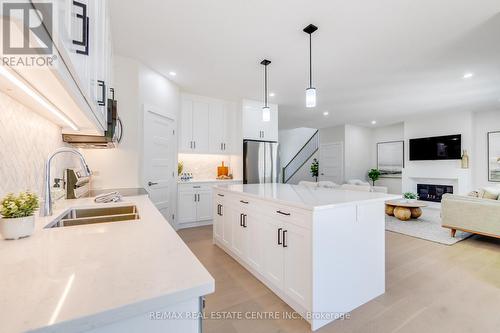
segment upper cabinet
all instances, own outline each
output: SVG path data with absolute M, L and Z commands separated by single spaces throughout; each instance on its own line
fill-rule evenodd
M 54 52 L 57 58 L 57 65 L 49 71 L 52 76 L 46 75 L 45 86 L 40 85 L 33 73 L 18 71 L 18 73 L 60 109 L 64 110 L 70 118 L 74 119 L 82 130 L 105 131 L 107 124 L 107 103 L 112 86 L 112 50 L 109 5 L 108 0 L 55 0 L 53 4 L 53 18 L 58 20 L 54 22 L 50 37 L 54 45 Z M 78 107 L 74 108 L 69 103 L 63 104 L 48 96 L 53 95 L 60 85 Z M 38 7 L 40 2 L 34 2 L 33 6 Z M 57 91 L 57 95 L 62 95 L 62 91 Z M 52 77 L 56 79 L 51 83 Z M 76 113 L 73 109 L 79 109 Z
M 266 122 L 262 121 L 262 111 L 263 103 L 261 102 L 249 100 L 243 100 L 242 107 L 242 117 L 243 139 L 263 141 L 278 141 L 278 106 L 274 104 L 269 104 L 271 111 L 270 121 Z
M 235 126 L 235 104 L 222 100 L 186 94 L 182 94 L 182 99 L 180 123 L 179 152 L 230 154 L 234 152 L 235 143 L 233 143 L 234 137 L 232 134 Z

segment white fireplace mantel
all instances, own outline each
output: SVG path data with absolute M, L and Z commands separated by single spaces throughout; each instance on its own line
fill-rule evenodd
M 454 194 L 465 195 L 471 191 L 471 181 L 472 175 L 470 169 L 455 168 L 447 166 L 414 166 L 410 167 L 403 168 L 402 178 L 403 192 L 417 192 L 417 184 L 428 184 L 451 185 L 454 187 Z

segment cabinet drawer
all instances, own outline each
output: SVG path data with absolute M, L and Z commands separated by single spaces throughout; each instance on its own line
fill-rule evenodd
M 199 184 L 195 183 L 197 184 L 179 184 L 179 191 L 183 192 L 184 191 L 212 191 L 212 185 L 208 184 Z
M 260 213 L 265 215 L 268 217 L 280 220 L 281 222 L 294 224 L 301 227 L 308 229 L 312 229 L 312 211 L 308 211 L 275 203 L 262 202 L 258 207 Z

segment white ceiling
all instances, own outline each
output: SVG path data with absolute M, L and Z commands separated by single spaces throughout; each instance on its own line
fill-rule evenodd
M 270 59 L 269 74 L 270 91 L 277 93 L 270 101 L 280 105 L 280 128 L 287 128 L 304 126 L 320 128 L 345 123 L 368 125 L 375 118 L 380 125 L 403 120 L 407 115 L 422 112 L 500 109 L 500 0 L 494 0 L 290 0 L 176 0 L 146 0 L 136 1 L 111 0 L 113 36 L 117 54 L 136 58 L 166 76 L 172 70 L 178 74 L 173 80 L 184 90 L 199 94 L 235 100 L 243 98 L 263 99 L 263 69 L 259 62 L 265 58 Z M 310 22 L 320 27 L 313 37 L 313 85 L 317 88 L 318 106 L 315 110 L 305 109 L 305 89 L 308 83 L 308 38 L 302 30 Z M 476 75 L 467 81 L 461 77 L 468 71 Z M 329 111 L 329 117 L 323 117 L 323 111 Z

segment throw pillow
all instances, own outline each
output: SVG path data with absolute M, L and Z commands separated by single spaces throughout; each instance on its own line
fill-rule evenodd
M 483 194 L 482 198 L 484 199 L 497 200 L 500 195 L 500 187 L 486 187 L 482 189 Z
M 479 191 L 476 190 L 471 192 L 468 194 L 468 196 L 478 198 L 479 196 Z

